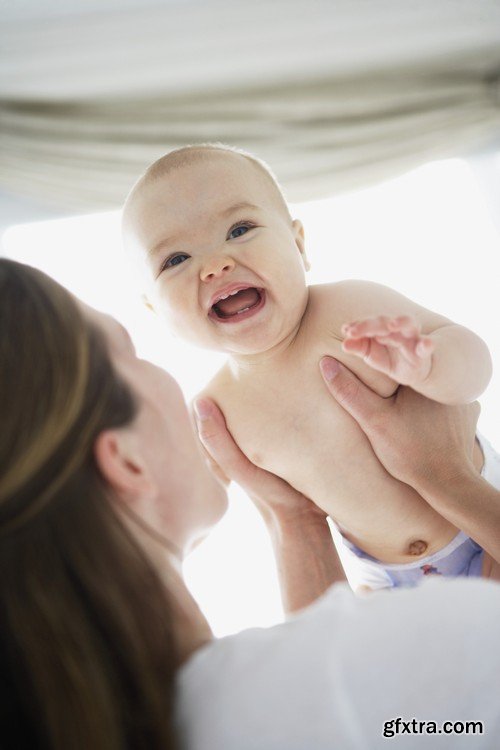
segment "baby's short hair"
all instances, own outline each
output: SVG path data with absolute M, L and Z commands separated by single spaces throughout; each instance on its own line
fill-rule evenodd
M 217 142 L 206 142 L 208 143 L 191 144 L 172 150 L 152 163 L 139 178 L 130 192 L 125 203 L 125 207 L 141 187 L 149 184 L 175 170 L 207 159 L 215 152 L 234 154 L 244 158 L 253 164 L 266 179 L 271 186 L 281 207 L 285 210 L 287 216 L 291 219 L 289 208 L 282 189 L 277 179 L 269 166 L 261 159 L 242 149 Z

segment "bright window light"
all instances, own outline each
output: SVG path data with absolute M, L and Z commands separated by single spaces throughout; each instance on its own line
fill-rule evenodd
M 292 213 L 305 224 L 308 254 L 313 267 L 308 277 L 311 284 L 350 278 L 368 279 L 391 286 L 419 303 L 471 328 L 485 339 L 492 353 L 496 375 L 482 400 L 481 431 L 500 449 L 500 284 L 499 235 L 489 215 L 483 196 L 466 162 L 456 160 L 432 163 L 381 185 L 337 198 L 292 206 Z M 144 307 L 135 277 L 125 262 L 121 247 L 118 211 L 12 227 L 3 236 L 6 255 L 44 270 L 86 302 L 118 318 L 130 331 L 140 355 L 168 369 L 180 383 L 187 398 L 194 396 L 223 362 L 223 355 L 192 348 L 169 333 L 160 319 Z M 270 544 L 259 516 L 242 492 L 233 486 L 230 492 L 230 509 L 216 530 L 190 557 L 184 566 L 188 584 L 207 615 L 216 635 L 225 635 L 250 626 L 266 626 L 283 619 Z

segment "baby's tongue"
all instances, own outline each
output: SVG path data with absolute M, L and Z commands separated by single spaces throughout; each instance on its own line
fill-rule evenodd
M 220 301 L 215 306 L 218 313 L 224 317 L 234 315 L 241 311 L 254 305 L 259 301 L 259 295 L 256 289 L 250 288 L 238 292 L 238 293 Z

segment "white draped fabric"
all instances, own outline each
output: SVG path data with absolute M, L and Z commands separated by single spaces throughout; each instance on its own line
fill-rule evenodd
M 500 144 L 500 1 L 494 0 L 255 0 L 249 4 L 234 0 L 172 0 L 156 3 L 110 0 L 62 3 L 19 0 L 1 8 L 3 47 L 0 60 L 0 94 L 1 156 L 0 189 L 66 212 L 118 208 L 136 175 L 151 161 L 173 147 L 198 141 L 223 141 L 251 150 L 269 162 L 281 181 L 290 200 L 310 200 L 389 177 L 428 160 L 483 150 Z

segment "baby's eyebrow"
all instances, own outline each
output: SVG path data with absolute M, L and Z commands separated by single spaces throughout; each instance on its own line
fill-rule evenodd
M 228 208 L 223 210 L 219 215 L 223 217 L 227 216 L 234 212 L 238 210 L 246 209 L 255 210 L 259 210 L 259 207 L 255 205 L 248 202 L 242 201 L 244 202 L 239 202 L 232 205 Z
M 172 243 L 175 239 L 175 237 L 171 237 L 169 238 L 165 238 L 151 248 L 147 250 L 147 257 L 152 258 L 168 245 Z
M 239 210 L 260 210 L 259 207 L 251 203 L 244 201 L 240 201 L 224 209 L 217 214 L 220 218 L 224 218 Z M 171 236 L 163 239 L 147 251 L 148 258 L 153 258 L 157 253 L 171 244 L 174 243 L 177 238 L 176 236 Z

